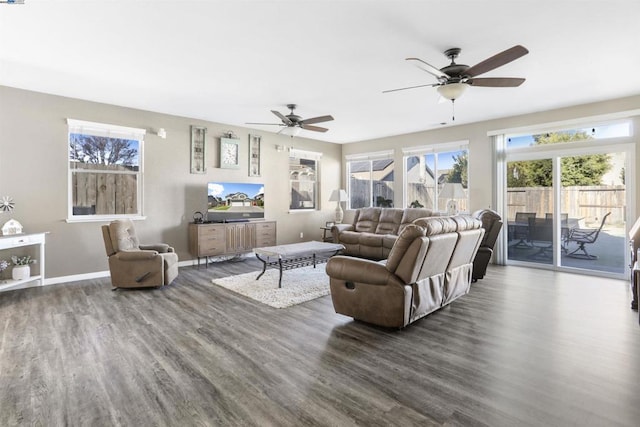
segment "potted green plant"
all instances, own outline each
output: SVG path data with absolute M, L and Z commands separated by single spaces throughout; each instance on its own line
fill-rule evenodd
M 28 256 L 12 256 L 11 259 L 14 265 L 12 272 L 12 278 L 15 280 L 24 280 L 30 278 L 30 264 L 36 263 L 36 260 L 27 255 Z

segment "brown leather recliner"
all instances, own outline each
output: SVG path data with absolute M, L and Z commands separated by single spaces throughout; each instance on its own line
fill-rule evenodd
M 487 267 L 491 259 L 493 252 L 493 248 L 503 225 L 502 219 L 498 213 L 490 209 L 484 209 L 473 212 L 472 216 L 478 219 L 482 222 L 482 227 L 486 230 L 473 263 L 472 281 L 474 282 L 483 278 L 486 273 Z
M 484 232 L 479 221 L 469 216 L 437 217 L 420 219 L 405 227 L 396 240 L 386 261 L 377 261 L 341 255 L 332 257 L 327 263 L 326 270 L 330 278 L 331 295 L 335 311 L 353 318 L 385 327 L 402 327 L 429 314 L 468 292 L 471 280 L 472 262 Z
M 141 245 L 136 235 L 132 220 L 117 220 L 102 226 L 102 230 L 105 247 L 109 261 L 109 267 L 111 275 L 111 280 L 113 288 L 130 288 L 157 287 L 170 284 L 178 275 L 178 257 L 173 248 L 166 244 Z

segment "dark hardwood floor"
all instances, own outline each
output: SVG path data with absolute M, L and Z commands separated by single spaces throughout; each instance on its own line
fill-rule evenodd
M 628 309 L 631 298 L 627 282 L 514 267 L 491 267 L 486 277 L 473 285 L 470 294 L 402 330 L 384 330 L 335 314 L 329 296 L 286 309 L 273 309 L 211 284 L 210 278 L 259 269 L 253 258 L 210 265 L 209 269 L 182 268 L 174 285 L 154 290 L 112 292 L 108 278 L 0 293 L 0 425 L 95 426 L 193 426 L 243 425 L 276 426 L 325 425 L 572 426 L 637 426 L 640 422 L 640 330 L 637 313 Z

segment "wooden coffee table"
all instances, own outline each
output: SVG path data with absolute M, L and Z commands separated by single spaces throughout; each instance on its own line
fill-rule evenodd
M 256 256 L 263 264 L 263 269 L 256 279 L 260 279 L 268 267 L 279 268 L 279 289 L 281 284 L 283 270 L 287 270 L 312 265 L 315 269 L 316 264 L 324 262 L 344 249 L 344 245 L 325 242 L 311 241 L 306 242 L 273 246 L 269 247 L 254 248 L 254 252 Z

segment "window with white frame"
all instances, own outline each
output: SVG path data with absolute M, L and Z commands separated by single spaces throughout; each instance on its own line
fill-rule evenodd
M 305 151 L 291 148 L 289 156 L 290 201 L 290 211 L 297 211 L 314 210 L 318 209 L 318 176 L 319 164 L 322 154 L 317 152 Z
M 447 210 L 447 206 L 454 202 L 457 211 L 468 211 L 468 145 L 465 141 L 431 146 L 403 148 L 405 169 L 404 204 L 408 207 L 422 207 L 441 212 Z
M 349 177 L 348 185 L 349 209 L 356 209 L 366 207 L 393 207 L 394 199 L 394 167 L 393 150 L 388 151 L 351 155 L 346 156 L 347 166 L 347 174 Z
M 590 126 L 561 126 L 557 129 L 552 128 L 543 132 L 530 132 L 516 133 L 505 135 L 506 141 L 506 148 L 510 150 L 526 147 L 530 147 L 547 144 L 570 143 L 589 141 L 595 142 L 597 140 L 625 137 L 631 136 L 631 125 L 630 121 L 622 121 L 599 124 L 594 124 Z
M 99 123 L 68 119 L 69 210 L 68 220 L 92 220 L 142 216 L 142 159 L 145 130 Z

